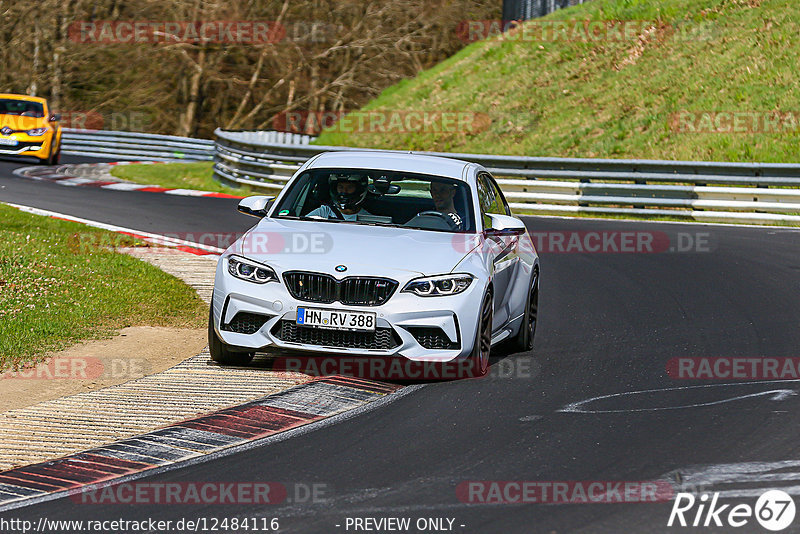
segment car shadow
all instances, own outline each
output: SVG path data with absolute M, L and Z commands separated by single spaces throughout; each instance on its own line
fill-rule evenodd
M 441 363 L 433 362 L 417 362 L 401 357 L 367 356 L 343 354 L 339 355 L 324 354 L 320 355 L 282 349 L 274 349 L 264 352 L 257 352 L 254 358 L 247 368 L 280 373 L 297 373 L 319 378 L 337 375 L 407 386 L 408 385 L 490 378 L 500 376 L 512 376 L 515 359 L 519 356 L 525 356 L 530 353 L 518 353 L 503 345 L 493 348 L 488 374 L 480 376 L 469 361 L 463 361 Z

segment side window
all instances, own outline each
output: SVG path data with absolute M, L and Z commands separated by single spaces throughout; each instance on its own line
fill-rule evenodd
M 484 230 L 492 225 L 487 213 L 491 213 L 494 193 L 490 184 L 487 182 L 485 173 L 477 176 L 477 194 L 481 213 L 480 213 L 483 223 Z
M 510 215 L 510 211 L 506 202 L 499 188 L 492 177 L 486 173 L 482 173 L 477 179 L 479 201 L 484 228 L 491 227 L 491 222 L 487 214 Z
M 494 199 L 493 209 L 489 212 L 504 215 L 511 215 L 510 209 L 499 187 L 495 181 L 491 176 L 487 176 L 487 180 L 491 186 L 493 191 Z

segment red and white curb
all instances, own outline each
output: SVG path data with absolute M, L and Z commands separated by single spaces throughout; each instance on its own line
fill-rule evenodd
M 266 397 L 237 406 L 224 409 L 144 434 L 54 460 L 0 472 L 0 512 L 80 491 L 87 486 L 120 482 L 170 468 L 177 468 L 203 458 L 236 452 L 245 446 L 302 426 L 349 412 L 385 398 L 401 389 L 398 385 L 338 376 L 332 376 L 315 380 Z
M 160 164 L 166 162 L 150 161 L 134 161 L 130 162 L 123 162 L 63 165 L 56 167 L 46 167 L 32 166 L 15 169 L 14 174 L 20 177 L 41 181 L 46 181 L 68 186 L 82 186 L 124 191 L 132 191 L 160 193 L 182 196 L 225 198 L 245 198 L 242 196 L 197 190 L 174 188 L 165 188 L 153 185 L 143 185 L 116 179 L 111 180 L 86 176 L 77 175 L 72 169 L 103 169 L 114 166 L 136 164 Z
M 122 234 L 128 235 L 152 244 L 172 248 L 197 255 L 221 255 L 225 250 L 221 248 L 163 235 L 150 233 L 128 228 L 90 220 L 38 208 L 10 203 L 4 204 L 24 212 L 77 223 Z

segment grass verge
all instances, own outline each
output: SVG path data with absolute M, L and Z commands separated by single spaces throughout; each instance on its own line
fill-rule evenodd
M 154 185 L 166 188 L 190 189 L 244 196 L 250 193 L 250 189 L 245 187 L 238 189 L 230 188 L 222 185 L 213 179 L 213 162 L 198 162 L 194 163 L 135 164 L 116 166 L 110 171 L 112 175 L 121 179 L 145 185 Z
M 201 327 L 207 315 L 207 308 L 192 289 L 181 281 L 146 263 L 113 250 L 113 246 L 132 246 L 138 243 L 135 239 L 74 223 L 24 213 L 4 205 L 0 205 L 0 305 L 0 371 L 34 365 L 43 360 L 47 352 L 62 349 L 81 340 L 111 337 L 116 329 L 131 326 L 146 326 Z

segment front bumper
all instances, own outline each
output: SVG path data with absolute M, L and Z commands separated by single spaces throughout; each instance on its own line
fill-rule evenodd
M 229 274 L 226 267 L 227 258 L 223 255 L 217 267 L 213 303 L 213 325 L 219 337 L 225 344 L 246 349 L 262 350 L 276 348 L 322 354 L 403 357 L 415 361 L 446 362 L 463 358 L 470 354 L 474 343 L 483 288 L 477 279 L 460 295 L 436 297 L 421 297 L 400 291 L 408 280 L 400 280 L 400 286 L 386 303 L 380 306 L 352 306 L 339 303 L 325 304 L 297 300 L 289 292 L 282 281 L 260 285 L 238 279 Z M 372 312 L 376 314 L 376 334 L 371 335 L 296 326 L 297 307 L 303 307 Z
M 50 136 L 35 137 L 25 136 L 20 136 L 17 134 L 14 136 L 17 144 L 13 145 L 0 144 L 0 155 L 27 156 L 31 156 L 41 158 L 45 158 L 49 156 L 51 139 Z

